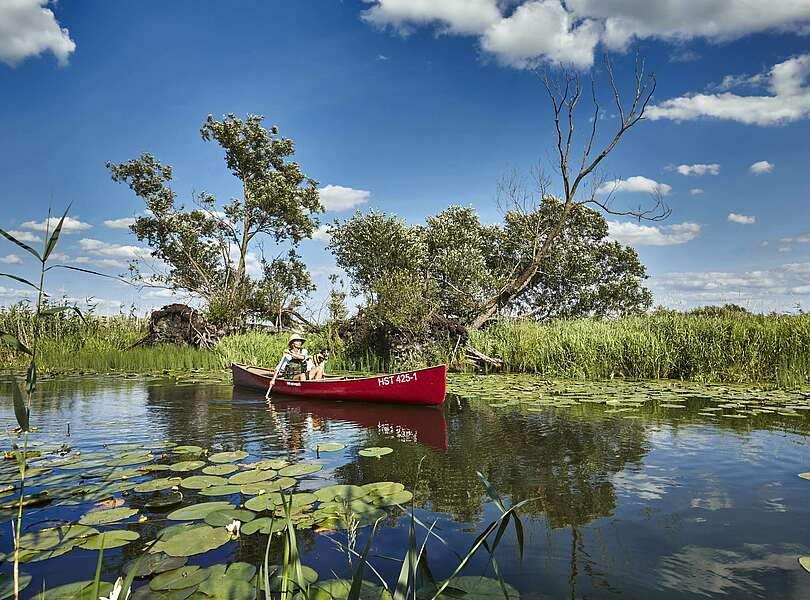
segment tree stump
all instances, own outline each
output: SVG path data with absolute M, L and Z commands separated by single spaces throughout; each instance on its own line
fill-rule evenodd
M 147 335 L 133 346 L 145 345 L 166 344 L 187 345 L 199 348 L 209 348 L 225 334 L 206 322 L 201 313 L 188 305 L 176 303 L 165 306 L 158 310 L 153 311 L 150 317 L 149 326 Z

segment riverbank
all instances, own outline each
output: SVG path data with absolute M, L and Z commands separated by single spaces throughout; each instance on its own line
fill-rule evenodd
M 666 313 L 614 320 L 579 320 L 544 323 L 524 322 L 500 322 L 483 331 L 471 331 L 471 344 L 485 354 L 503 359 L 505 372 L 535 374 L 548 378 L 600 380 L 618 377 L 646 379 L 678 379 L 711 382 L 747 383 L 768 382 L 785 388 L 810 382 L 810 315 L 770 315 L 728 314 L 717 316 Z M 224 370 L 231 362 L 270 365 L 277 361 L 286 343 L 286 336 L 254 332 L 226 337 L 209 350 L 170 346 L 127 349 L 145 334 L 146 320 L 123 316 L 91 317 L 85 323 L 75 317 L 50 319 L 40 326 L 40 370 L 54 373 L 105 372 L 153 373 L 165 371 Z M 308 345 L 312 348 L 331 347 L 330 367 L 337 370 L 372 371 L 388 369 L 381 357 L 370 355 L 350 357 L 323 335 L 310 335 Z M 32 339 L 34 323 L 24 313 L 0 309 L 0 329 L 26 340 Z M 22 369 L 27 364 L 23 356 L 14 354 L 6 345 L 0 348 L 0 368 Z M 462 369 L 471 370 L 473 366 L 455 359 L 448 347 L 447 358 Z

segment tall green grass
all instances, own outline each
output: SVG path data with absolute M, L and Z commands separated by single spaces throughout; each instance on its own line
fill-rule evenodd
M 551 378 L 604 379 L 614 377 L 653 379 L 666 378 L 721 382 L 743 382 L 768 381 L 783 385 L 795 385 L 810 381 L 810 315 L 759 315 L 745 314 L 710 316 L 665 313 L 610 321 L 588 319 L 545 323 L 519 322 L 502 322 L 483 331 L 471 333 L 471 344 L 485 353 L 503 359 L 505 371 L 534 373 Z

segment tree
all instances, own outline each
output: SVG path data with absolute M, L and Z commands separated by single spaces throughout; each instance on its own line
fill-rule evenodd
M 612 193 L 599 197 L 606 179 L 597 169 L 630 129 L 642 120 L 656 86 L 655 74 L 645 75 L 645 62 L 637 57 L 633 96 L 628 107 L 623 103 L 610 61 L 605 57 L 606 71 L 617 114 L 617 129 L 596 152 L 597 132 L 601 114 L 595 80 L 591 78 L 591 99 L 590 124 L 581 140 L 576 134 L 579 117 L 578 107 L 583 96 L 583 78 L 578 72 L 563 68 L 553 77 L 546 68 L 542 73 L 542 80 L 550 100 L 556 140 L 554 167 L 560 176 L 561 190 L 559 197 L 562 207 L 557 219 L 536 230 L 533 239 L 526 241 L 531 250 L 531 258 L 484 301 L 468 322 L 471 327 L 480 328 L 501 310 L 512 305 L 529 288 L 551 253 L 554 243 L 564 231 L 574 208 L 583 205 L 592 205 L 610 214 L 628 215 L 647 220 L 662 220 L 671 213 L 658 194 L 651 206 L 627 210 L 616 210 L 612 204 Z M 506 186 L 507 198 L 511 206 L 525 208 L 527 199 L 531 201 L 531 212 L 544 202 L 555 198 L 550 189 L 550 181 L 541 170 L 537 178 L 539 203 L 527 196 L 519 186 Z M 577 161 L 574 147 L 581 143 L 581 150 Z
M 226 166 L 241 184 L 241 198 L 234 198 L 220 208 L 214 195 L 203 192 L 193 198 L 198 207 L 187 211 L 171 189 L 172 167 L 164 164 L 148 153 L 124 163 L 107 163 L 114 181 L 126 183 L 146 205 L 146 214 L 137 218 L 131 230 L 151 248 L 151 256 L 164 266 L 151 279 L 173 289 L 187 291 L 204 299 L 209 306 L 217 309 L 217 316 L 225 322 L 242 324 L 250 310 L 250 299 L 274 294 L 278 298 L 297 298 L 308 289 L 309 282 L 296 274 L 300 260 L 293 250 L 302 239 L 310 237 L 318 223 L 315 215 L 323 210 L 319 200 L 316 181 L 306 176 L 297 163 L 290 160 L 295 151 L 294 141 L 281 136 L 275 125 L 269 131 L 262 126 L 263 117 L 251 114 L 244 120 L 229 113 L 220 122 L 209 115 L 201 130 L 204 141 L 215 141 L 224 149 Z M 265 263 L 263 284 L 252 280 L 247 271 L 252 248 L 267 237 L 277 246 L 292 246 Z M 282 268 L 279 260 L 287 260 L 284 280 L 297 287 L 283 290 L 261 290 L 262 285 L 279 286 L 278 282 L 267 274 L 278 275 Z M 139 265 L 133 265 L 135 276 L 145 279 Z M 272 310 L 284 312 L 287 308 L 273 305 Z

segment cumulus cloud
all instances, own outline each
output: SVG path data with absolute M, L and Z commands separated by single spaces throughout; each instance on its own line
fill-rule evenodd
M 716 163 L 710 164 L 691 164 L 693 165 L 682 164 L 677 166 L 676 170 L 679 174 L 687 176 L 719 175 L 720 169 L 720 165 Z
M 810 116 L 810 88 L 805 84 L 810 72 L 810 54 L 804 54 L 774 65 L 768 75 L 768 85 L 769 95 L 741 95 L 728 92 L 713 94 L 689 94 L 664 101 L 660 104 L 648 107 L 647 116 L 651 119 L 669 119 L 680 121 L 704 118 L 730 120 L 746 124 L 767 125 L 777 125 L 796 121 Z M 810 12 L 810 3 L 805 3 L 808 7 Z
M 313 234 L 312 239 L 328 243 L 331 241 L 330 228 L 328 224 L 322 224 L 317 228 Z
M 0 257 L 0 263 L 9 264 L 18 264 L 22 263 L 21 257 L 15 254 L 10 254 Z
M 68 29 L 60 26 L 53 12 L 48 8 L 49 0 L 6 0 L 0 3 L 0 60 L 12 67 L 31 56 L 38 56 L 45 52 L 52 52 L 61 65 L 65 65 L 77 46 L 71 38 Z
M 51 217 L 48 219 L 40 222 L 34 221 L 28 221 L 21 224 L 22 228 L 43 232 L 47 231 L 52 232 L 58 224 L 60 219 L 59 217 Z M 83 222 L 73 217 L 67 216 L 64 220 L 61 232 L 67 234 L 85 230 L 92 228 L 91 224 Z
M 7 232 L 18 240 L 24 242 L 37 242 L 42 241 L 40 237 L 33 233 L 28 231 L 10 230 Z
M 106 243 L 95 239 L 84 238 L 79 241 L 79 245 L 82 250 L 94 255 L 109 258 L 130 260 L 147 258 L 150 257 L 150 251 L 146 248 L 129 245 L 122 245 Z
M 750 172 L 756 175 L 764 174 L 769 173 L 773 171 L 775 165 L 766 160 L 754 162 L 749 168 Z
M 704 194 L 704 190 L 701 188 L 693 188 L 689 190 L 690 195 L 700 195 Z
M 609 233 L 610 238 L 625 244 L 636 246 L 666 246 L 686 243 L 695 239 L 699 236 L 702 226 L 697 223 L 686 222 L 667 226 L 657 226 L 647 225 L 631 222 L 624 222 L 608 221 Z
M 744 215 L 732 212 L 728 214 L 727 220 L 734 223 L 743 224 L 752 224 L 756 223 L 756 217 Z
M 33 296 L 33 291 L 26 290 L 14 288 L 10 288 L 2 286 L 0 286 L 0 298 L 17 299 L 29 297 Z
M 632 176 L 625 180 L 620 179 L 608 181 L 604 183 L 597 189 L 597 193 L 641 192 L 646 193 L 659 193 L 666 196 L 672 189 L 670 185 L 657 182 L 654 180 L 641 176 Z
M 367 202 L 370 197 L 370 191 L 357 189 L 336 185 L 328 185 L 319 189 L 319 198 L 326 211 L 338 212 L 348 210 L 356 206 Z
M 89 265 L 102 268 L 117 268 L 122 269 L 127 268 L 128 264 L 121 260 L 110 258 L 96 258 L 85 256 L 78 256 L 73 261 L 74 263 L 79 264 Z
M 402 34 L 419 27 L 432 27 L 440 33 L 476 36 L 482 48 L 503 64 L 518 68 L 531 68 L 541 61 L 556 61 L 586 67 L 591 66 L 597 46 L 603 45 L 609 49 L 624 49 L 634 40 L 655 38 L 679 44 L 698 38 L 714 42 L 732 40 L 752 33 L 772 30 L 787 31 L 804 31 L 810 22 L 810 4 L 803 0 L 793 0 L 776 3 L 764 10 L 750 0 L 664 0 L 653 2 L 644 0 L 492 0 L 363 0 L 371 6 L 361 13 L 363 20 L 379 27 L 391 26 Z M 694 52 L 682 49 L 673 54 L 677 60 L 694 60 Z M 735 83 L 728 79 L 726 86 Z
M 132 217 L 125 217 L 127 218 L 122 218 L 110 220 L 106 220 L 103 222 L 106 227 L 113 229 L 127 229 L 134 224 L 136 219 Z
M 810 233 L 804 233 L 797 236 L 782 238 L 780 241 L 783 243 L 810 243 Z

